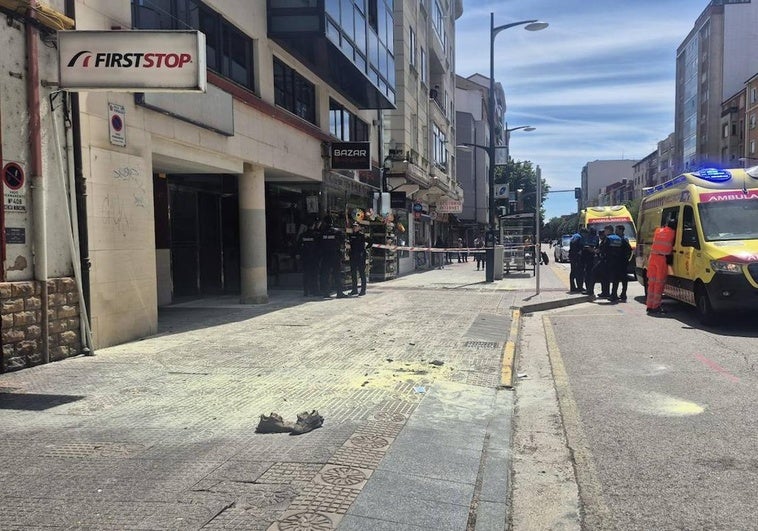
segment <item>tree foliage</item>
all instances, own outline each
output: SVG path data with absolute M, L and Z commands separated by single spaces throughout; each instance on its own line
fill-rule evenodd
M 536 205 L 536 196 L 537 174 L 536 169 L 531 161 L 515 161 L 509 157 L 506 165 L 496 167 L 495 174 L 495 184 L 508 184 L 511 193 L 516 192 L 516 210 L 520 210 L 526 212 L 534 212 Z M 549 186 L 542 177 L 541 204 L 543 205 L 549 190 Z M 497 209 L 502 206 L 508 207 L 508 200 L 504 199 L 495 199 Z M 540 211 L 541 219 L 544 219 L 545 211 L 542 205 Z
M 558 240 L 563 234 L 573 234 L 578 230 L 579 218 L 578 212 L 573 214 L 551 218 L 545 225 L 543 230 L 545 239 Z

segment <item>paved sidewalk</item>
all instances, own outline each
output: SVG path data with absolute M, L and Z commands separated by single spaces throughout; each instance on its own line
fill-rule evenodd
M 6 457 L 0 475 L 5 500 L 0 509 L 0 529 L 394 529 L 505 529 L 509 486 L 512 392 L 501 386 L 501 360 L 512 328 L 513 308 L 563 304 L 569 297 L 559 268 L 541 267 L 541 295 L 534 296 L 535 278 L 531 274 L 513 275 L 489 284 L 471 261 L 368 286 L 368 295 L 340 300 L 303 299 L 297 292 L 274 291 L 268 305 L 244 306 L 224 297 L 162 308 L 158 336 L 99 351 L 92 357 L 81 357 L 0 376 L 1 443 Z M 292 421 L 299 412 L 316 409 L 325 417 L 324 427 L 300 436 L 254 433 L 260 415 L 275 412 Z

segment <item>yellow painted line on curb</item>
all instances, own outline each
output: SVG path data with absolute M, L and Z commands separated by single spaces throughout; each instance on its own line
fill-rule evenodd
M 568 288 L 570 288 L 570 275 L 565 268 L 556 266 L 554 261 L 551 269 L 556 275 L 564 284 Z
M 512 320 L 509 334 L 509 338 L 504 347 L 501 365 L 501 379 L 500 386 L 510 389 L 513 385 L 513 368 L 515 360 L 516 348 L 516 343 L 518 336 L 520 325 L 521 310 L 515 308 L 512 312 Z
M 552 324 L 549 316 L 543 316 L 543 327 L 557 395 L 568 446 L 571 450 L 575 464 L 574 468 L 578 483 L 582 502 L 591 509 L 585 512 L 585 518 L 592 521 L 584 521 L 582 527 L 589 529 L 606 529 L 612 525 L 611 512 L 606 503 L 603 494 L 601 485 L 582 425 L 578 407 L 573 396 L 568 377 Z

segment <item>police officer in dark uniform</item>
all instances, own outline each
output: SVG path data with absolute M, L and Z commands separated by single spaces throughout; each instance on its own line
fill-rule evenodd
M 584 271 L 581 267 L 581 256 L 583 240 L 587 233 L 587 229 L 583 228 L 571 236 L 569 250 L 570 272 L 570 293 L 578 293 L 582 291 L 584 280 Z
M 320 233 L 318 229 L 318 220 L 314 219 L 310 226 L 300 235 L 299 242 L 300 253 L 302 262 L 303 278 L 303 296 L 314 296 L 319 294 L 319 270 L 320 254 L 319 250 L 320 244 Z
M 596 249 L 599 242 L 596 229 L 590 227 L 584 237 L 582 243 L 582 249 L 580 257 L 580 266 L 583 271 L 584 288 L 582 291 L 583 294 L 587 294 L 594 298 L 594 288 L 593 271 Z
M 616 265 L 615 278 L 614 284 L 612 290 L 612 298 L 615 298 L 617 292 L 618 284 L 621 284 L 621 292 L 618 300 L 625 303 L 627 299 L 627 292 L 628 282 L 627 271 L 628 263 L 632 254 L 632 250 L 630 242 L 625 236 L 625 229 L 624 225 L 617 225 L 615 228 L 615 233 L 622 241 L 619 261 Z
M 330 297 L 332 289 L 336 289 L 337 294 L 337 298 L 344 298 L 348 296 L 342 291 L 342 279 L 341 270 L 342 256 L 345 240 L 345 236 L 343 232 L 335 227 L 333 217 L 327 214 L 323 220 L 320 243 L 321 267 L 321 283 L 322 295 L 326 298 Z
M 623 253 L 623 241 L 614 231 L 613 226 L 606 226 L 605 230 L 607 232 L 605 244 L 606 268 L 606 282 L 608 297 L 611 302 L 618 302 L 618 285 L 617 272 L 620 264 L 623 260 L 622 251 Z
M 352 291 L 348 294 L 362 296 L 366 294 L 366 261 L 367 255 L 366 248 L 367 240 L 361 229 L 359 222 L 354 222 L 352 226 L 352 231 L 348 239 L 350 247 L 350 263 L 352 286 Z M 360 276 L 361 282 L 361 286 L 360 293 L 357 289 L 357 277 Z

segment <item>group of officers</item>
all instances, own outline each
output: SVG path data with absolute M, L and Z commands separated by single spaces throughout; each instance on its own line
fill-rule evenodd
M 316 218 L 299 237 L 299 249 L 302 263 L 303 277 L 303 296 L 321 296 L 329 299 L 335 290 L 338 298 L 344 298 L 349 296 L 343 292 L 342 264 L 346 241 L 349 245 L 349 253 L 352 287 L 349 295 L 366 295 L 366 263 L 368 242 L 358 222 L 353 223 L 351 233 L 346 237 L 345 233 L 334 225 L 334 218 L 330 215 L 326 215 L 321 222 Z M 358 276 L 361 281 L 360 292 L 357 283 Z
M 570 268 L 570 292 L 586 294 L 593 300 L 597 297 L 606 298 L 612 302 L 626 302 L 628 281 L 627 272 L 628 264 L 632 254 L 632 249 L 629 241 L 624 235 L 625 229 L 623 225 L 606 225 L 603 230 L 597 231 L 593 228 L 582 228 L 571 237 L 569 249 Z M 601 291 L 596 297 L 595 286 L 598 282 L 601 286 Z M 618 293 L 619 285 L 622 290 Z

